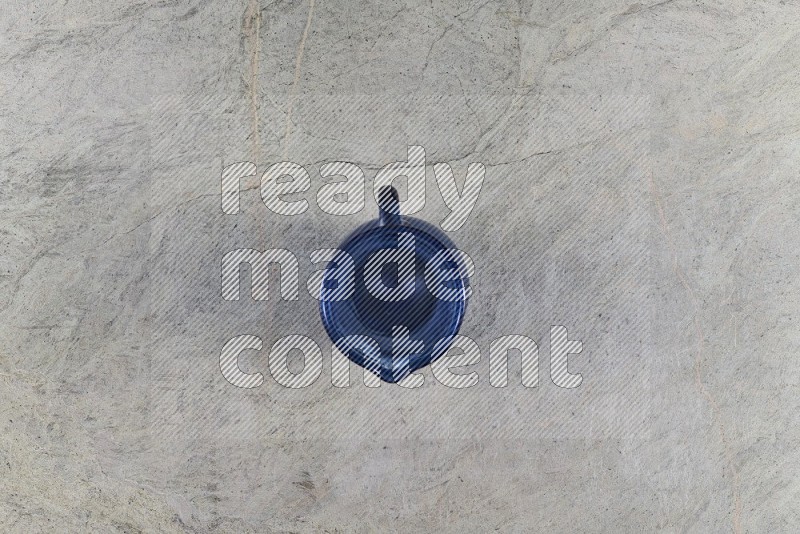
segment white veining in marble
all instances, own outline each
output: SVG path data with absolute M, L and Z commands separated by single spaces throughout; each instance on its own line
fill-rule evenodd
M 793 1 L 447 1 L 170 1 L 6 0 L 0 13 L 0 531 L 373 532 L 597 531 L 790 532 L 800 528 L 800 364 L 800 4 Z M 227 163 L 250 160 L 260 169 L 285 158 L 306 165 L 318 190 L 320 164 L 340 159 L 359 163 L 370 184 L 379 167 L 404 157 L 407 144 L 423 144 L 430 163 L 449 162 L 459 178 L 475 160 L 488 167 L 485 188 L 466 226 L 450 236 L 476 261 L 478 279 L 463 330 L 482 348 L 481 383 L 469 391 L 451 391 L 435 384 L 429 368 L 420 390 L 330 388 L 328 364 L 320 383 L 300 392 L 281 389 L 270 377 L 258 390 L 239 390 L 226 383 L 217 365 L 224 341 L 244 332 L 260 336 L 267 346 L 290 332 L 307 335 L 330 351 L 313 299 L 306 293 L 296 302 L 223 302 L 219 294 L 220 255 L 234 247 L 289 248 L 301 258 L 301 284 L 310 272 L 309 251 L 336 245 L 352 228 L 373 216 L 374 202 L 354 217 L 331 217 L 315 207 L 297 218 L 278 218 L 261 204 L 255 179 L 242 194 L 242 215 L 224 216 L 220 210 L 220 172 Z M 490 388 L 486 358 L 490 341 L 504 334 L 525 334 L 538 341 L 543 362 L 537 390 L 521 388 L 514 364 L 508 389 Z M 585 345 L 575 364 L 585 381 L 575 392 L 556 389 L 547 376 L 548 328 L 561 322 Z M 447 213 L 430 169 L 424 218 L 438 223 Z M 243 366 L 267 373 L 266 353 L 242 357 Z

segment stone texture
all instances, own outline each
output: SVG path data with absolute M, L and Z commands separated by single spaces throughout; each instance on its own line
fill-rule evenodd
M 0 152 L 0 528 L 5 531 L 373 532 L 502 531 L 794 531 L 800 527 L 800 493 L 797 413 L 800 409 L 800 232 L 800 141 L 800 6 L 795 2 L 446 2 L 86 1 L 56 2 L 8 0 L 0 13 Z M 314 249 L 330 248 L 377 211 L 370 189 L 378 168 L 404 158 L 410 143 L 427 149 L 427 202 L 419 217 L 438 224 L 447 213 L 430 164 L 448 162 L 461 181 L 470 162 L 484 162 L 487 182 L 465 227 L 449 235 L 476 262 L 475 292 L 462 330 L 481 348 L 478 385 L 465 391 L 445 388 L 425 368 L 423 388 L 367 387 L 332 388 L 329 343 L 320 323 L 315 299 L 303 291 Z M 296 302 L 221 299 L 219 262 L 226 251 L 238 248 L 287 248 L 300 258 L 301 296 Z M 304 164 L 312 179 L 308 211 L 292 218 L 271 214 L 259 199 L 258 176 L 244 182 L 239 215 L 222 214 L 219 177 L 225 164 L 252 160 L 260 172 L 282 159 Z M 304 334 L 319 344 L 326 359 L 321 378 L 306 390 L 284 389 L 269 376 L 267 350 L 279 337 Z M 356 162 L 366 174 L 367 207 L 357 215 L 334 217 L 316 207 L 320 164 L 338 160 Z M 509 333 L 529 336 L 540 345 L 540 380 L 537 389 L 522 387 L 513 357 L 508 388 L 490 387 L 488 360 L 490 341 Z M 264 385 L 246 391 L 227 384 L 218 367 L 224 342 L 239 334 L 258 335 L 265 348 L 242 355 L 243 370 L 264 373 Z M 575 390 L 558 389 L 549 379 L 549 328 L 562 323 L 584 348 L 569 364 L 584 380 Z

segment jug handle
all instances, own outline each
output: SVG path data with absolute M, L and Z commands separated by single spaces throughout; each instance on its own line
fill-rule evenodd
M 379 193 L 379 221 L 381 226 L 396 225 L 401 225 L 401 220 L 399 205 L 399 195 L 396 189 L 390 185 L 381 189 Z

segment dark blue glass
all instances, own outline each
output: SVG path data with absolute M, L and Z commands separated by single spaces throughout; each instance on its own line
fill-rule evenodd
M 380 213 L 377 219 L 359 227 L 338 248 L 351 256 L 355 266 L 354 293 L 347 300 L 326 300 L 323 293 L 320 303 L 320 311 L 323 324 L 330 338 L 349 359 L 361 366 L 370 369 L 386 382 L 398 382 L 416 370 L 426 366 L 445 352 L 461 326 L 466 308 L 467 280 L 454 280 L 445 282 L 446 286 L 457 291 L 460 298 L 453 300 L 441 300 L 430 292 L 425 281 L 425 269 L 432 257 L 442 250 L 455 248 L 454 244 L 437 228 L 421 220 L 399 214 L 397 191 L 388 187 L 380 193 Z M 415 276 L 414 292 L 404 300 L 392 302 L 375 298 L 366 287 L 364 270 L 369 258 L 381 249 L 396 249 L 402 233 L 409 233 L 414 236 Z M 411 340 L 419 343 L 415 350 L 400 362 L 404 347 L 396 347 L 395 327 L 406 327 Z M 398 276 L 396 266 L 390 262 L 381 272 L 381 280 L 389 288 L 397 286 Z M 379 355 L 362 345 L 341 343 L 350 336 L 365 336 L 373 340 L 379 348 Z M 323 288 L 333 288 L 337 282 L 331 270 L 323 277 Z

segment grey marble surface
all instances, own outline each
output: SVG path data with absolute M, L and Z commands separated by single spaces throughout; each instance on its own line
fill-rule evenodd
M 7 0 L 0 9 L 0 438 L 0 531 L 374 532 L 598 531 L 791 532 L 800 529 L 800 367 L 796 358 L 800 347 L 800 5 L 796 2 L 486 2 L 48 1 Z M 304 281 L 311 273 L 310 251 L 331 247 L 376 212 L 370 188 L 378 168 L 404 158 L 411 143 L 426 147 L 427 202 L 419 217 L 438 224 L 447 214 L 431 164 L 448 162 L 461 182 L 469 163 L 483 162 L 487 180 L 466 225 L 449 236 L 476 261 L 475 292 L 462 329 L 481 348 L 478 385 L 464 391 L 445 388 L 425 368 L 420 389 L 331 387 L 330 345 Z M 237 248 L 287 248 L 300 259 L 301 291 L 298 301 L 223 301 L 220 292 L 220 262 L 224 252 Z M 270 213 L 260 200 L 258 176 L 244 181 L 239 215 L 222 214 L 219 179 L 226 164 L 251 160 L 261 172 L 283 159 L 303 164 L 313 179 L 307 212 L 291 218 Z M 304 390 L 283 389 L 268 373 L 268 348 L 289 333 L 309 336 L 327 357 L 320 380 Z M 315 203 L 322 163 L 339 160 L 355 162 L 366 172 L 366 209 L 353 216 L 331 216 Z M 488 357 L 491 340 L 510 334 L 527 335 L 540 345 L 540 386 L 523 388 L 513 358 L 508 388 L 490 387 Z M 242 354 L 242 369 L 265 374 L 263 386 L 240 390 L 226 382 L 218 366 L 224 342 L 242 333 L 261 337 L 266 349 Z M 556 387 L 549 378 L 549 327 L 561 323 L 584 347 L 569 363 L 584 381 L 573 391 Z

